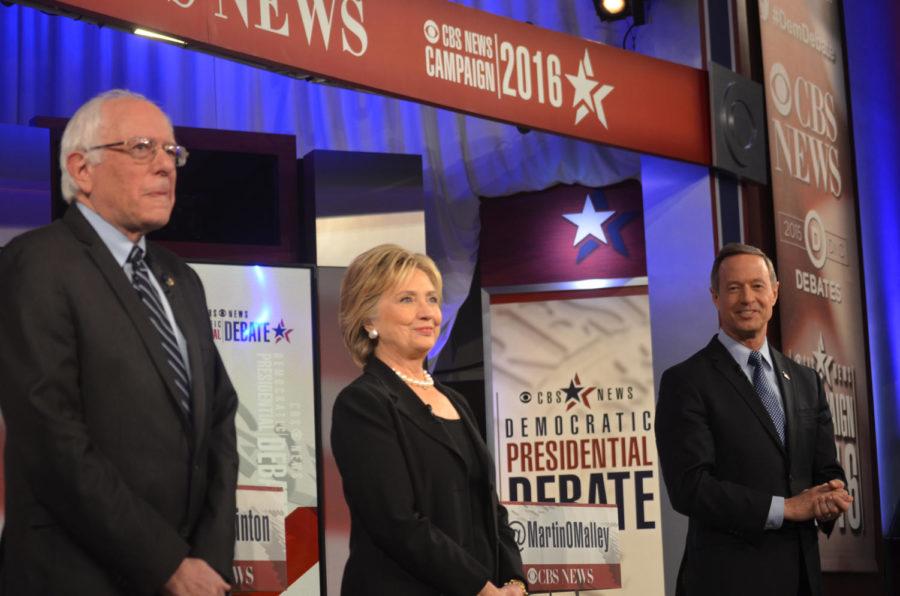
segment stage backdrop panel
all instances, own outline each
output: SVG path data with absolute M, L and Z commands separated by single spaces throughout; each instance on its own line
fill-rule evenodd
M 294 596 L 319 594 L 317 464 L 315 424 L 314 325 L 312 301 L 313 270 L 306 268 L 192 264 L 205 285 L 213 337 L 237 392 L 240 403 L 237 418 L 238 449 L 240 457 L 239 484 L 243 487 L 278 487 L 283 495 L 285 537 L 287 556 L 284 589 L 275 592 Z M 241 591 L 253 591 L 270 584 L 259 584 L 259 578 L 272 579 L 272 574 L 261 573 L 246 562 L 236 565 L 235 574 Z M 267 500 L 259 509 L 273 510 L 271 491 L 257 490 Z M 285 561 L 277 546 L 267 552 L 273 562 Z
M 635 295 L 490 305 L 491 383 L 495 424 L 493 428 L 499 488 L 502 500 L 525 502 L 568 502 L 618 505 L 621 595 L 648 596 L 664 594 L 663 554 L 660 521 L 660 482 L 653 424 L 655 407 L 648 296 Z M 531 568 L 528 573 L 528 582 L 546 586 L 556 572 L 561 581 L 572 576 L 559 570 Z M 585 565 L 585 588 L 593 576 Z M 601 592 L 582 589 L 581 594 L 597 594 Z
M 876 548 L 879 521 L 876 511 L 870 406 L 855 189 L 843 53 L 842 29 L 839 3 L 795 0 L 759 1 L 759 9 L 766 91 L 773 198 L 777 239 L 776 247 L 780 292 L 782 350 L 791 358 L 816 370 L 823 382 L 834 421 L 837 450 L 848 480 L 848 491 L 856 498 L 850 510 L 839 518 L 835 531 L 828 540 L 820 533 L 823 569 L 827 571 L 876 571 Z
M 574 547 L 565 560 L 552 551 L 560 542 L 535 540 L 526 523 L 518 525 L 517 540 L 547 553 L 528 551 L 527 580 L 538 589 L 556 594 L 600 594 L 612 589 L 623 595 L 658 596 L 665 594 L 658 463 L 653 426 L 655 404 L 641 183 L 633 180 L 601 188 L 562 184 L 547 190 L 483 200 L 481 258 L 487 392 L 487 435 L 496 459 L 498 488 L 502 501 L 610 505 L 617 535 L 616 550 L 601 561 Z M 596 520 L 587 512 L 555 524 L 552 515 L 530 527 L 559 538 L 557 528 L 600 528 L 610 508 L 596 508 Z

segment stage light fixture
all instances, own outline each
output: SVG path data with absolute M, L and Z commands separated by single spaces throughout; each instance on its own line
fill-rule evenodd
M 624 0 L 602 0 L 601 4 L 603 8 L 608 14 L 613 15 L 617 15 L 621 13 L 625 8 L 626 4 Z
M 162 34 L 152 31 L 140 28 L 135 28 L 133 33 L 139 36 L 162 41 L 182 46 L 188 45 L 186 44 L 188 43 L 180 39 Z
M 644 0 L 592 0 L 596 11 L 601 21 L 612 21 L 624 19 L 630 16 L 633 20 L 633 26 L 644 25 L 645 19 Z

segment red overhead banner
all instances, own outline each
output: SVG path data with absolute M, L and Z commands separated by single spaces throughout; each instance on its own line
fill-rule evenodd
M 441 0 L 165 0 L 122 1 L 118 0 L 48 0 L 29 3 L 77 13 L 120 26 L 139 26 L 183 39 L 193 47 L 249 61 L 277 71 L 306 74 L 479 116 L 595 142 L 707 165 L 711 160 L 707 82 L 705 72 L 538 27 Z

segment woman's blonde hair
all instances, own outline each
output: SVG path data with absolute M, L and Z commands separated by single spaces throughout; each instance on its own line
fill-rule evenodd
M 364 326 L 375 314 L 378 302 L 385 291 L 404 281 L 417 269 L 425 273 L 435 288 L 438 297 L 442 296 L 442 277 L 433 260 L 426 255 L 411 252 L 395 244 L 383 244 L 366 251 L 356 257 L 350 264 L 342 281 L 340 297 L 339 324 L 343 340 L 355 363 L 363 367 L 374 350 L 377 340 L 370 339 Z

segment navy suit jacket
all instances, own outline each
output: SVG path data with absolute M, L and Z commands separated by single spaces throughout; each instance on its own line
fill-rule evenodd
M 0 594 L 106 595 L 156 594 L 186 555 L 204 559 L 226 579 L 231 577 L 237 460 L 234 420 L 237 398 L 213 343 L 203 288 L 197 275 L 173 254 L 148 242 L 148 257 L 153 274 L 175 284 L 161 284 L 187 342 L 192 378 L 192 420 L 182 414 L 160 340 L 134 288 L 101 239 L 79 211 L 72 206 L 61 220 L 16 238 L 0 254 L 0 407 L 7 426 L 6 463 L 6 522 L 0 554 Z
M 783 445 L 768 414 L 753 387 L 725 347 L 714 337 L 708 345 L 689 359 L 665 371 L 661 379 L 656 418 L 657 445 L 665 483 L 674 508 L 691 518 L 677 588 L 678 595 L 723 595 L 796 594 L 801 581 L 807 581 L 813 595 L 822 595 L 822 588 L 816 523 L 787 523 L 779 530 L 764 530 L 772 496 L 791 497 L 812 486 L 844 476 L 836 458 L 832 419 L 820 378 L 812 369 L 799 365 L 776 350 L 770 349 L 785 406 L 787 445 Z M 830 533 L 834 522 L 822 527 Z

